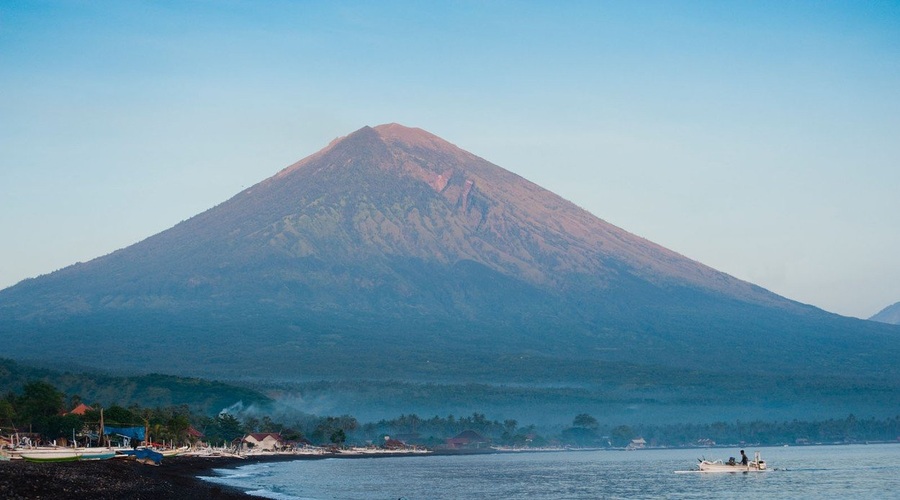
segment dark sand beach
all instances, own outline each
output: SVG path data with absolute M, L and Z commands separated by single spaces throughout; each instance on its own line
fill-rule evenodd
M 22 460 L 0 461 L 0 499 L 69 499 L 116 500 L 126 498 L 136 500 L 188 499 L 192 500 L 253 498 L 242 490 L 212 483 L 198 478 L 213 475 L 213 470 L 231 468 L 257 463 L 298 460 L 317 460 L 327 458 L 344 458 L 349 459 L 400 456 L 410 456 L 403 452 L 397 453 L 350 454 L 330 453 L 311 455 L 268 455 L 250 456 L 244 459 L 227 457 L 166 457 L 159 466 L 145 465 L 133 460 L 118 459 L 53 463 L 33 463 Z M 494 453 L 490 450 L 440 450 L 427 456 Z
M 128 498 L 153 500 L 172 499 L 189 499 L 193 500 L 250 498 L 242 490 L 225 487 L 201 480 L 198 476 L 212 475 L 212 469 L 233 467 L 265 461 L 294 460 L 304 458 L 296 456 L 264 456 L 245 459 L 227 458 L 173 457 L 164 459 L 160 466 L 145 465 L 131 460 L 112 460 L 57 463 L 32 463 L 22 460 L 0 462 L 0 499 L 95 499 L 99 500 Z

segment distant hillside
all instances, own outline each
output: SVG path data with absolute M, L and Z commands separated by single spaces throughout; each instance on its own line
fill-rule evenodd
M 820 380 L 824 377 L 844 377 L 841 386 L 876 386 L 885 405 L 899 402 L 895 381 L 900 380 L 900 327 L 841 317 L 790 300 L 696 262 L 606 222 L 553 193 L 422 130 L 393 124 L 362 128 L 203 213 L 126 249 L 0 290 L 0 338 L 8 355 L 21 359 L 84 359 L 109 368 L 259 380 L 375 380 L 579 387 L 610 383 L 626 387 L 626 367 L 638 366 L 655 375 L 643 381 L 651 386 L 665 383 L 666 373 L 698 373 L 700 381 L 725 376 Z M 102 344 L 103 357 L 90 356 Z
M 69 396 L 78 396 L 86 403 L 99 403 L 105 406 L 117 405 L 125 407 L 136 404 L 146 407 L 162 407 L 186 405 L 195 411 L 211 415 L 237 403 L 264 406 L 272 402 L 268 397 L 256 391 L 223 383 L 198 379 L 156 374 L 136 376 L 115 376 L 93 373 L 63 371 L 34 367 L 0 358 L 0 393 L 19 392 L 26 383 L 36 380 L 47 382 Z
M 900 325 L 900 302 L 899 302 L 887 307 L 878 313 L 869 318 L 872 321 L 896 325 Z

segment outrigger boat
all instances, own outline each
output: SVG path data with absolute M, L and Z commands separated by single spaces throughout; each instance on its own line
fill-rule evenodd
M 190 450 L 190 446 L 183 446 L 183 447 L 172 449 L 168 449 L 162 450 L 158 449 L 154 450 L 161 454 L 164 457 L 172 457 L 177 456 Z
M 132 457 L 138 461 L 145 464 L 160 465 L 163 458 L 162 454 L 150 448 L 142 447 L 130 450 L 121 450 L 120 453 Z
M 699 469 L 702 472 L 762 472 L 767 470 L 766 463 L 760 457 L 760 452 L 756 451 L 754 460 L 750 461 L 745 465 L 737 462 L 732 458 L 727 462 L 718 461 L 700 460 Z
M 79 460 L 81 455 L 74 450 L 58 449 L 35 449 L 33 450 L 23 451 L 20 455 L 25 461 L 34 462 L 62 462 L 75 461 Z
M 79 448 L 76 450 L 80 455 L 80 460 L 104 460 L 114 458 L 117 454 L 115 448 L 101 447 L 96 448 Z
M 674 471 L 678 473 L 698 472 L 705 473 L 739 473 L 764 472 L 768 470 L 765 462 L 760 457 L 760 452 L 756 451 L 754 459 L 745 464 L 737 463 L 733 457 L 726 462 L 720 460 L 712 461 L 704 459 L 699 459 L 699 470 L 685 471 Z

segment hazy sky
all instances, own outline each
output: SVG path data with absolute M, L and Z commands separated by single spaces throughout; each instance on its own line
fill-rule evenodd
M 845 315 L 868 317 L 900 297 L 900 3 L 884 1 L 539 2 L 83 1 L 6 1 L 0 2 L 0 288 L 127 246 L 199 213 L 362 126 L 393 122 L 425 129 L 557 193 L 610 222 L 720 270 L 790 298 Z

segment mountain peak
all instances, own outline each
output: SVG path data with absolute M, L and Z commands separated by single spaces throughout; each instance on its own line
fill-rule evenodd
M 395 123 L 376 125 L 374 129 L 384 141 L 390 144 L 404 144 L 408 146 L 425 148 L 434 150 L 449 151 L 462 151 L 455 146 L 441 138 L 420 128 L 408 127 Z
M 869 318 L 869 320 L 885 323 L 900 325 L 900 301 L 892 305 L 885 308 L 876 314 Z
M 828 316 L 717 271 L 610 224 L 545 189 L 421 129 L 391 123 L 359 129 L 203 213 L 120 251 L 0 291 L 0 339 L 11 354 L 33 357 L 45 353 L 48 344 L 57 352 L 83 354 L 97 343 L 122 346 L 108 357 L 133 362 L 132 352 L 152 353 L 138 361 L 181 356 L 182 365 L 195 362 L 199 352 L 227 367 L 258 365 L 261 358 L 286 372 L 307 366 L 298 359 L 328 360 L 329 371 L 340 365 L 393 369 L 455 370 L 460 359 L 530 359 L 531 353 L 543 353 L 571 368 L 573 359 L 643 359 L 652 365 L 726 366 L 734 353 L 790 368 L 797 354 L 825 349 L 869 354 L 874 351 L 860 341 L 853 326 L 846 328 Z M 841 343 L 819 343 L 821 327 L 839 333 Z M 877 352 L 893 363 L 897 342 Z M 836 355 L 832 369 L 844 361 L 858 358 Z M 895 369 L 893 364 L 873 362 L 872 367 Z

